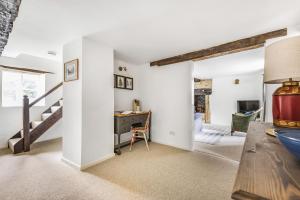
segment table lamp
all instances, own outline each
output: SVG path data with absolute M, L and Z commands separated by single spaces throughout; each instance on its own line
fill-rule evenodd
M 295 36 L 297 37 L 288 38 L 274 43 L 266 47 L 265 54 L 264 83 L 269 84 L 275 84 L 282 83 L 282 86 L 277 89 L 273 94 L 272 103 L 273 120 L 273 124 L 278 127 L 291 128 L 300 128 L 300 89 L 299 85 L 300 77 L 300 36 Z

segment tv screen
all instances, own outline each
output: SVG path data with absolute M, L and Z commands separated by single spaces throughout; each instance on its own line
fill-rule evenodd
M 244 113 L 258 110 L 260 108 L 260 104 L 259 100 L 244 100 L 242 101 L 238 101 L 237 104 L 237 112 L 240 113 Z

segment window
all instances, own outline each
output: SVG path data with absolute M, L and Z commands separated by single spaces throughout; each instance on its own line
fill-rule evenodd
M 16 107 L 23 106 L 23 96 L 26 95 L 29 97 L 29 102 L 33 101 L 45 93 L 45 75 L 24 73 L 20 73 L 8 71 L 3 71 L 2 74 L 2 106 L 5 107 Z M 35 106 L 45 106 L 45 99 L 40 100 Z

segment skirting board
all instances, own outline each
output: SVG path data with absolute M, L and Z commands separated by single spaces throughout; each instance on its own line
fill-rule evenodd
M 68 165 L 78 170 L 80 170 L 81 166 L 80 168 L 80 165 L 77 164 L 63 157 L 62 156 L 61 160 Z
M 114 157 L 115 155 L 115 153 L 111 153 L 113 154 L 109 154 L 95 161 L 93 161 L 87 164 L 81 166 L 80 169 L 82 171 L 88 168 L 98 164 Z
M 79 165 L 63 157 L 62 158 L 61 160 L 67 164 L 81 171 L 82 171 L 88 168 L 98 164 L 114 157 L 116 155 L 113 153 L 108 155 L 107 155 L 95 161 L 93 161 L 87 164 L 83 165 Z
M 181 147 L 166 143 L 158 141 L 152 139 L 152 142 L 159 144 L 168 146 L 179 149 L 188 151 L 192 151 L 192 146 L 191 148 Z

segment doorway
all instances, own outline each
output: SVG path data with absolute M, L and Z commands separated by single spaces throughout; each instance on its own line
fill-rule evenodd
M 195 78 L 194 81 L 194 107 L 195 117 L 201 117 L 201 122 L 209 124 L 211 120 L 210 117 L 210 96 L 212 93 L 212 80 L 210 79 L 199 79 Z

